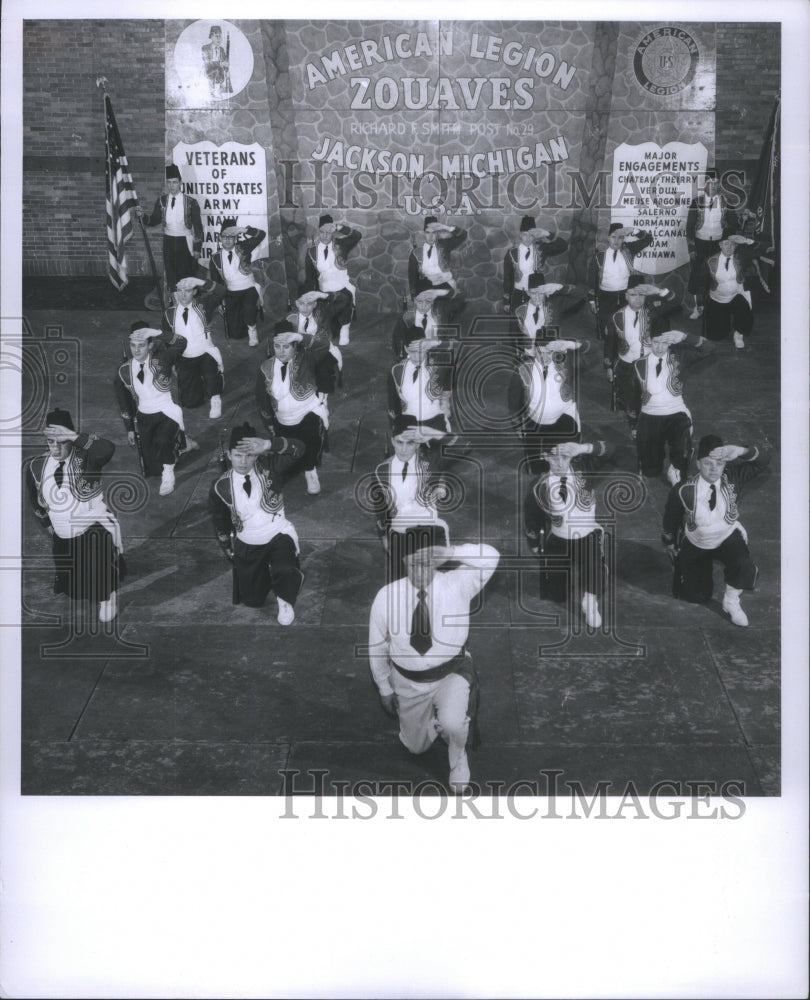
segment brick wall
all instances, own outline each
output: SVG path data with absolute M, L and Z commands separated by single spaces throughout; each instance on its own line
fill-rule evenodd
M 781 60 L 780 25 L 759 23 L 743 24 L 720 24 L 716 25 L 717 57 L 716 164 L 719 170 L 735 168 L 744 170 L 748 188 L 757 163 L 776 95 L 780 87 Z
M 163 21 L 71 21 L 24 21 L 23 128 L 23 273 L 28 274 L 106 274 L 104 121 L 102 93 L 94 81 L 104 75 L 138 192 L 148 209 L 163 186 L 165 111 Z M 150 270 L 142 239 L 137 232 L 128 246 L 130 274 L 147 274 Z M 152 240 L 160 261 L 159 236 Z

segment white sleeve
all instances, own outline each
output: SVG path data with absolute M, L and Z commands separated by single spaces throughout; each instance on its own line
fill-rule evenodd
M 388 600 L 388 587 L 379 590 L 372 605 L 369 624 L 369 658 L 371 673 L 381 696 L 393 694 L 393 690 L 390 683 L 389 638 L 389 632 L 386 612 Z
M 453 547 L 453 553 L 451 558 L 461 562 L 462 566 L 453 571 L 456 577 L 460 592 L 470 600 L 482 590 L 494 573 L 500 559 L 500 555 L 494 547 L 483 543 L 460 545 Z

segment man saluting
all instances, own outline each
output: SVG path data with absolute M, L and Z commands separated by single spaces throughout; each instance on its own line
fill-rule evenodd
M 300 441 L 279 437 L 270 440 L 257 437 L 254 427 L 244 424 L 231 432 L 228 455 L 232 468 L 214 481 L 209 494 L 209 508 L 220 543 L 233 564 L 233 603 L 254 607 L 262 607 L 271 589 L 276 593 L 278 607 L 278 622 L 285 627 L 293 623 L 294 605 L 304 579 L 299 562 L 299 544 L 295 528 L 286 518 L 281 491 L 289 468 L 303 453 L 304 447 Z
M 675 596 L 692 603 L 705 603 L 711 598 L 713 590 L 713 564 L 716 559 L 724 565 L 725 588 L 722 607 L 734 624 L 743 627 L 748 626 L 748 619 L 740 604 L 742 590 L 753 590 L 759 572 L 749 553 L 746 531 L 739 519 L 737 504 L 737 489 L 764 470 L 770 456 L 761 456 L 757 448 L 724 444 L 717 435 L 707 435 L 700 439 L 698 450 L 698 475 L 674 487 L 670 492 L 665 509 L 662 540 L 675 567 L 673 590 Z
M 405 558 L 407 576 L 383 587 L 376 596 L 371 609 L 369 631 L 370 666 L 385 712 L 399 717 L 401 742 L 413 753 L 425 753 L 440 734 L 447 743 L 450 769 L 449 782 L 452 791 L 463 793 L 471 777 L 466 748 L 477 697 L 477 685 L 470 655 L 466 650 L 471 600 L 482 590 L 498 566 L 499 554 L 492 546 L 471 544 L 451 547 L 426 547 Z M 451 560 L 457 565 L 442 572 L 440 566 Z
M 56 575 L 53 589 L 55 594 L 65 594 L 74 600 L 87 599 L 98 603 L 98 617 L 101 622 L 110 622 L 117 616 L 117 588 L 124 571 L 120 528 L 117 520 L 107 507 L 100 481 L 103 467 L 109 462 L 115 450 L 113 443 L 96 435 L 76 432 L 68 411 L 56 409 L 47 414 L 44 434 L 48 452 L 31 460 L 26 469 L 26 487 L 35 515 L 51 536 Z

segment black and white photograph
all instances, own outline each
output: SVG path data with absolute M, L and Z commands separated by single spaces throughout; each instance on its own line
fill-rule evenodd
M 798 996 L 807 995 L 808 11 L 802 3 L 734 4 L 710 4 L 317 6 L 290 10 L 256 4 L 65 8 L 14 3 L 3 9 L 2 301 L 2 873 L 0 992 L 5 996 L 463 997 Z M 417 961 L 406 939 L 416 931 L 433 939 Z

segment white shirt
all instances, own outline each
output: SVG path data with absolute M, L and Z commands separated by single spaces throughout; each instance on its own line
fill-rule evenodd
M 187 344 L 182 356 L 186 358 L 195 358 L 207 353 L 211 342 L 204 324 L 199 315 L 191 306 L 184 306 L 178 305 L 176 308 L 174 324 L 174 332 L 187 339 Z M 184 314 L 188 316 L 187 322 L 184 318 Z
M 436 339 L 435 335 L 437 328 L 437 324 L 430 310 L 425 314 L 415 309 L 414 320 L 414 326 L 424 329 L 426 338 L 431 339 Z M 424 317 L 427 317 L 427 324 L 423 327 L 422 325 Z
M 630 272 L 627 263 L 620 249 L 614 250 L 608 246 L 605 252 L 603 270 L 599 288 L 605 291 L 622 291 L 627 289 Z
M 720 488 L 721 479 L 714 484 L 709 483 L 700 475 L 696 484 L 695 507 L 695 529 L 685 528 L 685 533 L 690 542 L 700 549 L 714 549 L 733 533 L 740 521 L 729 523 L 725 520 L 726 503 Z M 709 504 L 713 484 L 715 488 L 715 509 L 710 511 Z
M 599 527 L 595 517 L 596 501 L 593 495 L 589 496 L 586 509 L 577 506 L 576 501 L 578 491 L 574 471 L 565 474 L 564 499 L 562 477 L 549 472 L 547 478 L 550 513 L 553 517 L 563 519 L 560 524 L 552 522 L 551 533 L 569 540 L 587 536 Z
M 433 507 L 425 506 L 418 497 L 420 479 L 417 472 L 419 458 L 417 453 L 405 463 L 395 456 L 390 460 L 390 485 L 393 491 L 396 513 L 391 522 L 391 528 L 396 531 L 403 532 L 408 528 L 417 525 L 429 524 L 437 521 L 437 512 Z M 404 480 L 402 473 L 406 463 L 407 468 Z
M 401 392 L 403 399 L 403 412 L 416 417 L 419 422 L 424 422 L 443 412 L 440 397 L 434 400 L 428 397 L 426 392 L 430 379 L 429 367 L 425 362 L 416 367 L 409 359 L 405 363 L 401 386 Z
M 44 501 L 54 533 L 62 539 L 68 539 L 83 534 L 93 523 L 99 523 L 108 530 L 115 538 L 118 527 L 117 522 L 107 507 L 101 492 L 87 500 L 79 500 L 71 488 L 69 468 L 69 460 L 64 461 L 62 487 L 57 487 L 54 475 L 61 460 L 49 456 L 44 465 L 41 488 Z
M 154 378 L 149 362 L 149 357 L 143 364 L 143 370 L 144 380 L 142 384 L 138 376 L 142 363 L 133 358 L 130 361 L 132 385 L 137 399 L 137 410 L 144 414 L 163 413 L 178 424 L 181 430 L 184 430 L 184 421 L 181 407 L 173 401 L 170 391 L 161 389 L 155 385 Z
M 185 225 L 185 219 L 183 207 L 183 195 L 179 194 L 175 196 L 171 195 L 167 196 L 165 219 L 165 234 L 172 236 L 187 236 L 188 232 Z M 172 201 L 173 197 L 175 202 L 174 208 L 172 208 Z
M 641 333 L 644 327 L 645 319 L 640 310 L 637 312 L 627 305 L 623 310 L 624 320 L 624 339 L 628 345 L 628 352 L 619 355 L 620 360 L 630 363 L 648 353 L 641 340 Z
M 302 314 L 298 314 L 298 319 L 297 332 L 313 335 L 317 334 L 318 325 L 314 315 L 305 316 Z
M 647 360 L 647 368 L 645 385 L 650 397 L 642 406 L 642 412 L 651 415 L 658 415 L 662 416 L 682 412 L 691 418 L 691 414 L 686 406 L 682 395 L 672 393 L 668 384 L 671 376 L 669 353 L 659 359 L 652 353 Z M 657 370 L 659 360 L 661 363 L 661 370 L 660 375 Z
M 317 267 L 319 274 L 319 289 L 324 292 L 333 292 L 350 286 L 348 271 L 344 268 L 336 267 L 336 246 L 330 241 L 327 245 L 319 241 L 316 246 L 316 253 Z M 326 253 L 326 259 L 323 258 Z
M 142 363 L 133 358 L 131 361 L 132 383 L 137 399 L 137 407 L 140 412 L 147 414 L 163 412 L 168 392 L 156 386 L 148 358 Z M 143 374 L 143 383 L 138 376 L 142 370 Z
M 475 559 L 475 568 L 463 565 L 447 572 L 438 572 L 425 590 L 425 599 L 430 617 L 432 645 L 424 655 L 418 654 L 410 644 L 410 633 L 414 610 L 418 600 L 417 591 L 406 577 L 382 588 L 376 596 L 371 609 L 369 628 L 370 667 L 381 695 L 390 695 L 393 690 L 390 683 L 391 660 L 410 671 L 422 671 L 441 665 L 458 654 L 466 641 L 469 631 L 470 602 L 485 586 L 497 567 L 499 554 L 491 545 L 457 545 L 453 551 L 459 559 Z
M 696 228 L 695 233 L 696 237 L 703 240 L 719 240 L 722 234 L 722 204 L 719 196 L 715 195 L 710 201 L 710 205 L 705 205 L 703 211 L 703 224 L 701 228 Z
M 532 365 L 531 378 L 531 395 L 528 408 L 528 417 L 537 424 L 550 425 L 563 415 L 570 415 L 579 427 L 579 418 L 576 403 L 573 398 L 565 401 L 561 397 L 560 390 L 563 383 L 563 377 L 551 360 L 548 364 L 545 378 L 543 374 L 543 366 L 538 357 Z
M 252 273 L 246 275 L 240 269 L 240 256 L 234 247 L 230 250 L 222 249 L 222 267 L 223 277 L 229 291 L 239 291 L 256 286 Z M 233 256 L 229 261 L 229 255 Z
M 290 426 L 297 424 L 312 410 L 317 398 L 314 394 L 302 400 L 297 399 L 292 395 L 290 383 L 291 371 L 291 362 L 286 364 L 286 368 L 283 378 L 281 372 L 285 369 L 285 365 L 276 358 L 273 368 L 273 376 L 271 393 L 276 403 L 276 415 L 280 423 Z
M 528 279 L 532 271 L 532 262 L 534 254 L 534 248 L 531 244 L 527 247 L 522 244 L 517 247 L 518 273 L 514 286 L 517 289 L 528 292 Z
M 546 305 L 534 306 L 530 301 L 527 305 L 527 312 L 523 323 L 525 334 L 534 341 L 537 331 L 545 325 L 546 321 Z M 537 313 L 537 319 L 535 319 L 535 313 Z
M 738 282 L 733 257 L 727 257 L 721 252 L 718 256 L 718 261 L 716 274 L 717 288 L 710 291 L 710 297 L 715 301 L 721 303 L 729 303 L 736 295 L 744 293 L 744 286 Z
M 236 533 L 236 537 L 246 544 L 257 545 L 265 544 L 281 533 L 291 534 L 297 544 L 297 536 L 291 524 L 286 520 L 283 502 L 279 507 L 277 512 L 271 514 L 261 507 L 262 488 L 261 481 L 255 470 L 251 469 L 247 476 L 231 471 L 232 491 L 235 510 L 242 524 L 241 530 Z M 250 496 L 245 492 L 244 485 L 246 477 L 250 480 L 251 486 Z

